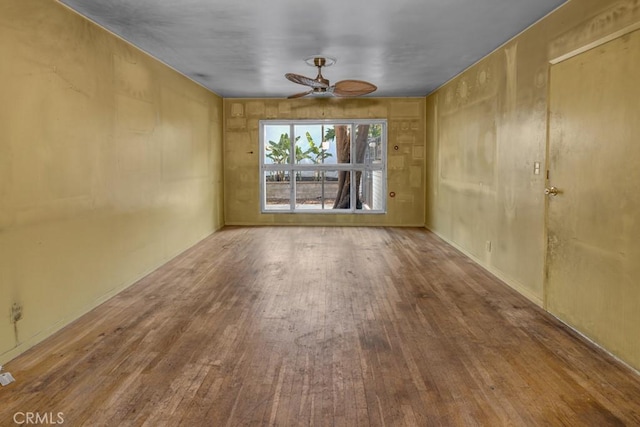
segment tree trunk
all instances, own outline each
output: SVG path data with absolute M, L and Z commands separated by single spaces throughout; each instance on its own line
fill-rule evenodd
M 334 204 L 333 209 L 350 209 L 350 204 L 351 184 L 350 173 L 347 171 L 338 171 L 338 190 Z M 350 137 L 347 126 L 335 126 L 335 135 L 337 151 L 337 159 L 338 163 L 350 163 Z M 363 163 L 366 151 L 369 129 L 369 125 L 358 125 L 357 136 L 355 143 L 355 159 L 356 163 Z M 356 208 L 359 209 L 363 206 L 359 196 L 361 172 L 356 172 Z
M 347 128 L 347 126 L 335 126 L 336 154 L 338 163 L 349 163 L 350 159 L 349 153 L 350 147 L 350 140 Z M 343 209 L 349 207 L 350 193 L 350 182 L 349 173 L 345 171 L 338 171 L 338 190 L 334 204 L 333 209 Z
M 355 142 L 356 156 L 356 163 L 363 164 L 368 146 L 368 141 L 369 129 L 370 125 L 358 125 L 357 129 L 357 137 Z M 362 209 L 362 201 L 360 197 L 360 192 L 361 180 L 362 172 L 358 171 L 360 172 L 356 172 L 356 209 Z

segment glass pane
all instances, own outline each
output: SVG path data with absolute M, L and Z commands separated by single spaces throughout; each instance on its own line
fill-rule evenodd
M 316 172 L 307 172 L 312 175 L 311 179 L 298 180 L 296 183 L 296 209 L 305 210 L 313 209 L 314 210 L 330 210 L 334 208 L 334 204 L 338 193 L 338 179 L 339 173 L 336 171 L 314 171 Z
M 327 151 L 333 155 L 328 159 L 330 163 L 335 163 L 350 164 L 350 133 L 351 125 L 334 125 L 325 132 L 325 144 L 329 147 Z
M 350 209 L 351 176 L 351 171 L 336 171 L 333 176 L 336 184 L 333 196 L 332 196 L 335 202 L 333 206 L 334 209 Z
M 264 151 L 261 155 L 264 174 L 263 178 L 264 210 L 273 212 L 314 211 L 337 212 L 384 212 L 386 204 L 384 161 L 386 157 L 386 124 L 380 121 L 340 123 L 294 121 L 284 124 L 271 124 L 263 123 L 262 144 Z M 351 195 L 356 205 L 351 206 Z M 351 189 L 351 178 L 355 187 Z M 337 168 L 351 170 L 341 171 Z
M 289 179 L 288 172 L 284 171 L 266 171 L 264 179 L 265 191 L 265 210 L 290 210 L 291 183 Z
M 290 130 L 290 126 L 286 125 L 265 125 L 264 130 L 264 147 L 265 151 L 263 160 L 265 164 L 285 164 L 289 163 L 290 147 L 290 138 L 289 134 Z
M 294 127 L 295 137 L 295 163 L 302 164 L 335 164 L 335 142 L 332 146 L 331 140 L 326 139 L 325 135 L 332 138 L 333 125 L 320 125 L 316 124 L 310 125 L 297 125 Z
M 358 182 L 358 198 L 357 209 L 382 211 L 384 208 L 383 170 L 373 170 L 375 171 L 356 172 L 356 178 Z
M 382 162 L 383 149 L 382 140 L 382 124 L 363 124 L 356 126 L 356 159 L 356 163 L 363 163 L 367 164 L 380 163 Z

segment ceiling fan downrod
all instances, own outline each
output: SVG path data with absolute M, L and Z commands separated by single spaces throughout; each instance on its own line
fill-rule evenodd
M 330 81 L 322 76 L 321 71 L 322 67 L 326 64 L 326 59 L 322 57 L 318 57 L 314 58 L 314 65 L 318 68 L 318 74 L 315 80 L 322 84 L 326 85 L 326 87 L 320 88 L 315 88 L 318 89 L 322 89 L 320 90 L 315 90 L 318 92 L 322 92 L 326 91 L 326 88 L 329 87 Z

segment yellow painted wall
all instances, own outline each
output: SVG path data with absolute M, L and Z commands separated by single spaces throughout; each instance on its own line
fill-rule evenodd
M 552 66 L 550 78 L 549 153 L 550 184 L 560 187 L 561 194 L 549 198 L 547 206 L 547 229 L 548 241 L 545 304 L 549 311 L 595 340 L 632 365 L 640 369 L 640 236 L 640 124 L 640 84 L 640 20 L 634 32 L 618 35 L 615 39 Z
M 640 0 L 572 0 L 446 84 L 427 98 L 426 226 L 454 244 L 529 298 L 541 305 L 544 301 L 545 237 L 545 181 L 547 138 L 548 84 L 550 61 L 640 21 Z M 636 328 L 627 338 L 636 341 L 640 335 L 640 329 Z M 541 162 L 541 175 L 534 175 L 534 162 Z M 615 192 L 615 182 L 610 186 Z
M 544 233 L 545 197 L 543 193 L 546 149 L 548 72 L 550 60 L 572 51 L 634 22 L 640 13 L 640 0 L 573 0 L 554 12 L 427 97 L 427 145 L 426 226 L 458 247 L 538 304 L 542 304 L 545 245 Z M 542 173 L 534 176 L 534 162 L 541 162 Z M 491 241 L 491 252 L 486 246 Z
M 7 361 L 223 225 L 222 150 L 222 99 L 206 90 L 52 0 L 2 0 L 0 8 L 0 363 Z M 15 326 L 9 321 L 12 302 L 23 305 L 23 318 Z
M 424 226 L 424 126 L 425 118 L 423 98 L 369 98 L 349 99 L 327 98 L 299 99 L 224 99 L 225 130 L 224 147 L 225 175 L 225 224 L 234 225 L 303 224 L 314 225 L 365 225 Z M 383 215 L 333 214 L 260 214 L 259 138 L 259 119 L 388 119 L 388 180 L 387 191 L 396 193 L 395 198 L 387 197 L 387 213 Z

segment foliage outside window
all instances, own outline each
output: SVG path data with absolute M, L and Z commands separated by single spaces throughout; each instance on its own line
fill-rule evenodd
M 314 121 L 303 120 L 293 121 L 260 121 L 261 173 L 261 208 L 263 212 L 312 213 L 384 213 L 386 208 L 386 120 Z

